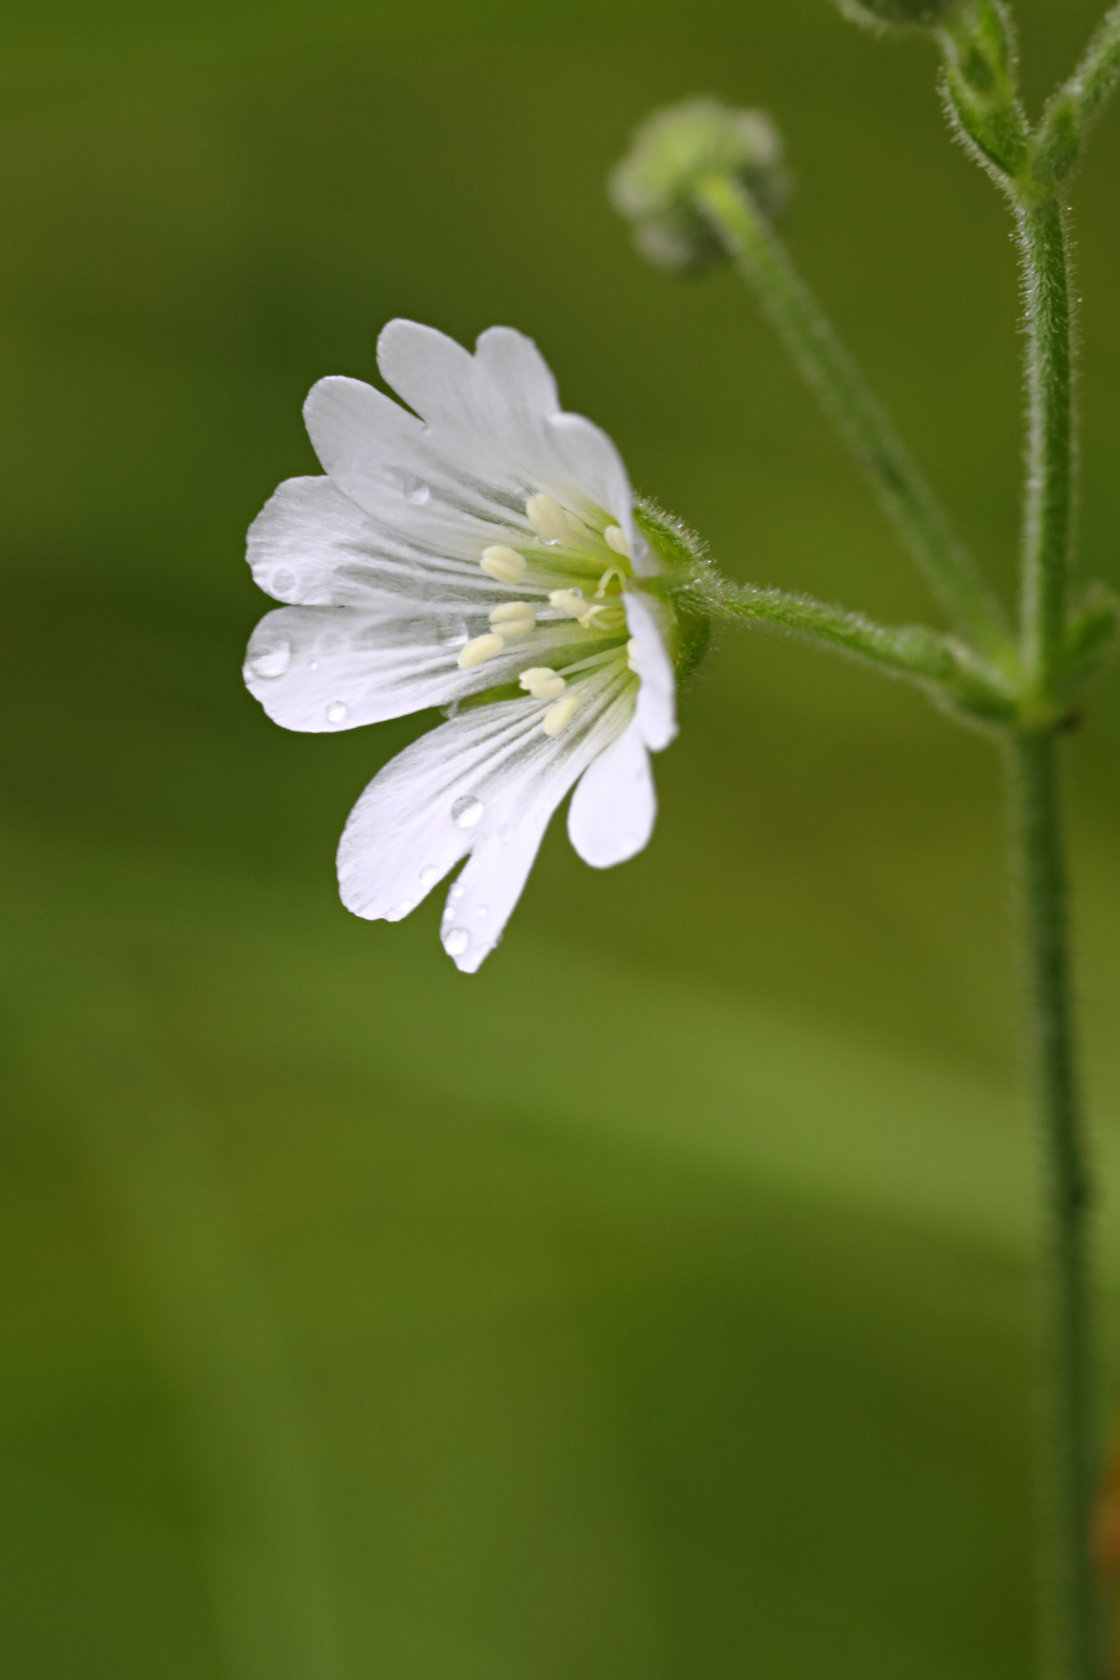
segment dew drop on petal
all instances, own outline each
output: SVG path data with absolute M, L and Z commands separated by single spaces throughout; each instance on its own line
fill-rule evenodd
M 309 669 L 316 671 L 319 669 L 319 662 L 316 658 L 309 661 Z
M 479 823 L 483 815 L 484 808 L 482 802 L 473 795 L 464 795 L 455 800 L 451 808 L 451 819 L 460 829 L 471 829 Z
M 450 927 L 443 935 L 443 945 L 449 956 L 456 957 L 465 953 L 470 943 L 470 937 L 468 931 L 461 927 Z
M 339 723 L 343 721 L 347 714 L 347 708 L 346 704 L 340 701 L 335 701 L 328 706 L 326 713 L 328 721 L 332 723 Z
M 489 914 L 489 908 L 485 905 L 480 905 L 476 911 L 476 916 L 480 919 L 486 918 Z
M 509 824 L 503 824 L 497 828 L 497 837 L 500 842 L 504 844 L 508 844 L 514 839 L 514 830 Z
M 269 582 L 269 592 L 276 598 L 283 600 L 289 599 L 295 592 L 297 585 L 297 581 L 295 573 L 288 569 L 282 568 L 272 572 Z
M 458 900 L 463 896 L 464 888 L 460 883 L 456 882 L 449 890 L 449 900 Z
M 250 661 L 250 669 L 253 675 L 262 679 L 275 679 L 280 677 L 287 671 L 291 656 L 291 645 L 288 640 L 282 639 L 254 653 Z
M 431 494 L 430 486 L 421 480 L 414 478 L 409 478 L 404 481 L 403 489 L 406 500 L 412 505 L 421 506 L 429 501 Z
M 419 883 L 422 890 L 426 892 L 435 884 L 439 876 L 438 868 L 434 865 L 428 865 L 421 869 L 419 876 Z
M 450 648 L 460 648 L 469 640 L 469 631 L 466 621 L 461 618 L 442 618 L 437 623 L 436 631 L 439 642 L 442 646 Z

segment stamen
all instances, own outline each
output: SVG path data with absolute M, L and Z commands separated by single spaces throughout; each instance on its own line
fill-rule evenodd
M 554 498 L 540 491 L 527 499 L 526 505 L 526 515 L 532 528 L 543 541 L 555 543 L 562 542 L 572 534 L 565 511 Z
M 460 669 L 467 670 L 492 658 L 501 652 L 505 645 L 503 636 L 495 633 L 490 633 L 479 636 L 467 642 L 458 654 L 458 665 Z
M 555 701 L 562 695 L 566 687 L 566 680 L 550 667 L 530 667 L 521 673 L 519 679 L 520 686 L 535 700 Z
M 552 704 L 546 713 L 542 722 L 542 730 L 548 736 L 556 736 L 570 723 L 581 703 L 581 696 L 575 692 L 569 692 Z
M 526 636 L 532 632 L 536 624 L 536 615 L 533 606 L 528 602 L 510 602 L 497 605 L 490 613 L 489 618 L 492 629 L 506 638 Z
M 568 617 L 579 619 L 588 611 L 588 604 L 579 588 L 565 588 L 552 591 L 549 596 L 550 605 Z
M 631 558 L 631 552 L 629 540 L 623 528 L 616 524 L 611 524 L 606 527 L 603 533 L 604 539 L 612 550 L 627 559 Z
M 497 581 L 507 584 L 519 583 L 525 575 L 527 562 L 522 555 L 508 546 L 494 544 L 483 551 L 479 564 L 484 573 Z

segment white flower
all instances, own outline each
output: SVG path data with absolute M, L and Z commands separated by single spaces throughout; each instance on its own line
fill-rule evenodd
M 523 888 L 551 815 L 574 785 L 567 830 L 579 855 L 598 868 L 624 861 L 647 844 L 657 810 L 648 753 L 664 748 L 674 736 L 673 614 L 642 585 L 660 564 L 636 529 L 628 477 L 611 440 L 587 420 L 561 411 L 550 370 L 529 338 L 500 326 L 481 334 L 474 355 L 434 329 L 399 319 L 385 327 L 378 344 L 379 371 L 415 414 L 367 384 L 341 376 L 323 379 L 310 392 L 304 418 L 326 476 L 291 479 L 282 484 L 249 530 L 248 559 L 260 588 L 287 605 L 262 619 L 248 646 L 244 680 L 274 720 L 293 730 L 332 731 L 449 705 L 453 715 L 396 757 L 368 786 L 347 821 L 337 860 L 342 900 L 358 916 L 398 921 L 469 853 L 469 861 L 450 891 L 441 939 L 460 970 L 474 972 L 497 942 Z

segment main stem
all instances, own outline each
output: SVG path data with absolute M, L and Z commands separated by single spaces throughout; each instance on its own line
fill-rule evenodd
M 1041 1250 L 1043 1402 L 1040 1420 L 1042 1457 L 1043 1581 L 1050 1666 L 1055 1680 L 1094 1680 L 1098 1672 L 1095 1593 L 1090 1552 L 1091 1511 L 1096 1470 L 1092 1346 L 1086 1249 L 1089 1190 L 1081 1132 L 1071 1008 L 1066 897 L 1056 735 L 1049 729 L 1014 734 L 1008 747 L 1012 826 L 1021 888 L 1029 988 L 1028 1041 L 1044 1171 L 1044 1226 Z
M 1026 200 L 1018 206 L 1017 218 L 1023 265 L 1027 351 L 1028 442 L 1022 578 L 1022 658 L 1025 675 L 1040 699 L 1048 696 L 1061 663 L 1068 602 L 1073 499 L 1072 325 L 1064 215 L 1056 200 L 1048 196 L 1037 202 Z

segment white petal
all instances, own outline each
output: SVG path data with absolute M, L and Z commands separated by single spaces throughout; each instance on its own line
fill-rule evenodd
M 509 589 L 482 573 L 477 563 L 477 542 L 469 559 L 449 558 L 407 535 L 393 535 L 361 509 L 329 476 L 293 478 L 282 483 L 251 526 L 248 541 L 248 559 L 258 586 L 278 599 L 308 606 L 368 606 L 371 594 L 399 596 L 402 604 L 433 605 L 450 610 L 476 604 L 481 611 L 509 597 Z
M 624 599 L 630 633 L 636 645 L 634 661 L 640 682 L 637 710 L 637 719 L 644 742 L 653 751 L 663 750 L 673 739 L 677 731 L 675 707 L 675 679 L 672 662 L 659 624 L 656 610 L 650 598 L 635 592 L 625 592 Z
M 577 494 L 594 507 L 608 513 L 632 538 L 632 493 L 626 471 L 615 445 L 606 433 L 581 415 L 562 413 L 547 421 L 539 464 L 543 487 L 555 493 Z
M 545 419 L 559 412 L 559 400 L 554 378 L 548 365 L 532 339 L 511 328 L 497 326 L 484 331 L 477 340 L 476 359 L 511 412 L 525 424 L 538 425 Z
M 362 381 L 333 375 L 316 383 L 306 400 L 303 417 L 320 462 L 342 490 L 382 526 L 432 545 L 436 550 L 458 558 L 475 557 L 485 543 L 501 541 L 511 525 L 524 531 L 524 486 L 503 460 L 479 442 L 488 417 L 480 411 L 473 426 L 465 422 L 445 434 L 430 429 L 394 400 Z
M 470 684 L 457 665 L 459 620 L 452 616 L 420 619 L 318 608 L 295 607 L 274 611 L 259 622 L 249 643 L 244 670 L 246 685 L 274 721 L 291 730 L 314 732 L 334 731 L 377 722 L 452 701 L 480 684 Z
M 568 834 L 577 853 L 592 867 L 607 868 L 635 856 L 649 841 L 656 815 L 656 797 L 648 752 L 642 738 L 640 722 L 635 718 L 621 736 L 589 766 L 578 784 L 568 814 Z
M 486 791 L 487 765 L 516 746 L 530 721 L 526 707 L 513 704 L 484 707 L 449 721 L 420 738 L 389 763 L 367 787 L 350 814 L 341 839 L 337 858 L 340 893 L 345 906 L 363 918 L 399 920 L 468 852 L 474 837 L 474 829 L 451 816 L 457 801 L 475 799 L 482 805 L 480 820 L 487 812 L 478 790 Z
M 613 679 L 596 679 L 576 720 L 561 736 L 547 737 L 540 728 L 545 706 L 531 700 L 488 704 L 445 723 L 405 750 L 373 780 L 350 815 L 338 852 L 339 891 L 347 908 L 368 919 L 399 919 L 470 849 L 473 862 L 451 890 L 443 938 L 459 968 L 472 973 L 498 941 L 520 893 L 552 812 L 585 769 L 624 729 L 631 713 L 626 691 Z

